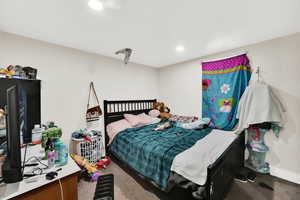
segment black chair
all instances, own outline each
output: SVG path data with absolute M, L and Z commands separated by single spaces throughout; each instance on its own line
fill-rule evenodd
M 94 196 L 94 200 L 114 200 L 114 178 L 113 174 L 107 174 L 109 175 L 104 175 L 99 177 L 97 181 L 97 183 Z

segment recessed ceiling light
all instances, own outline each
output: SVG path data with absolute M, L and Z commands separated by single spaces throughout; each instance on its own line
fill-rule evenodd
M 100 11 L 104 9 L 103 3 L 101 1 L 97 0 L 89 0 L 88 4 L 91 9 L 95 10 Z
M 176 48 L 177 53 L 178 52 L 182 52 L 185 51 L 185 47 L 181 45 L 178 45 Z

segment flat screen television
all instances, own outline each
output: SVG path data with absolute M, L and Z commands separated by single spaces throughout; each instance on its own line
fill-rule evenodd
M 21 131 L 20 126 L 20 100 L 18 88 L 16 85 L 7 89 L 7 105 L 5 110 L 7 119 L 6 129 L 7 133 L 6 135 L 7 145 L 7 156 L 2 167 L 3 179 L 5 183 L 13 183 L 21 181 L 23 179 L 22 172 L 21 155 L 20 132 Z

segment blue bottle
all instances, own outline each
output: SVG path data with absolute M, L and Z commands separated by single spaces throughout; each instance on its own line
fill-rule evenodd
M 57 139 L 54 144 L 55 156 L 55 164 L 58 164 L 59 166 L 60 162 L 60 158 L 61 146 L 63 143 L 58 139 Z
M 60 145 L 59 160 L 60 160 L 59 165 L 62 166 L 66 165 L 68 162 L 68 149 L 66 145 L 67 144 L 61 143 Z

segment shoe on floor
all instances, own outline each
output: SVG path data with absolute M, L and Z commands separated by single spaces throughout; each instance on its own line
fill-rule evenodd
M 235 180 L 243 183 L 247 183 L 248 181 L 247 176 L 246 176 L 242 174 L 238 174 L 235 176 Z
M 256 176 L 257 175 L 253 172 L 249 172 L 247 175 L 247 180 L 252 183 L 255 182 Z

